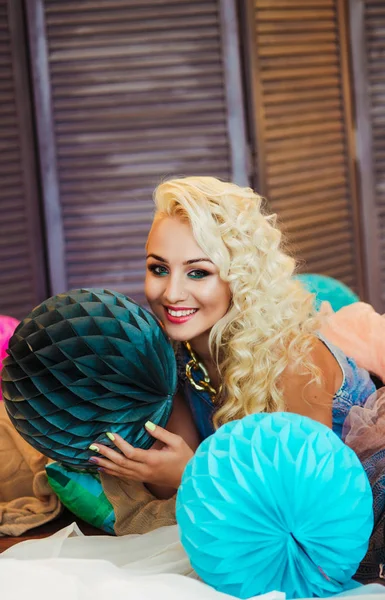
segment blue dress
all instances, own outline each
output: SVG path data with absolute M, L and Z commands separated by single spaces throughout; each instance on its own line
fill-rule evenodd
M 339 349 L 320 336 L 320 338 L 334 356 L 341 368 L 343 379 L 341 386 L 333 398 L 332 417 L 332 423 L 333 431 L 344 441 L 343 425 L 349 413 L 353 406 L 364 406 L 369 397 L 376 392 L 376 387 L 368 371 L 357 366 L 354 360 L 348 357 Z M 365 583 L 377 579 L 384 569 L 382 563 L 385 563 L 385 471 L 378 472 L 379 461 L 385 461 L 385 439 L 384 441 L 384 450 L 362 462 L 371 483 L 374 497 L 374 508 L 375 524 L 368 552 L 357 573 L 357 579 Z M 207 392 L 195 390 L 189 382 L 185 374 L 185 365 L 191 359 L 184 346 L 180 346 L 177 356 L 180 388 L 189 405 L 195 423 L 203 440 L 214 432 L 213 419 L 215 407 Z M 201 379 L 202 374 L 193 371 L 192 375 L 195 381 Z

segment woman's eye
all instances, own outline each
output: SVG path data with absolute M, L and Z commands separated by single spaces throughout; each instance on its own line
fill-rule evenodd
M 210 273 L 204 270 L 193 270 L 188 273 L 189 277 L 195 279 L 201 279 L 209 275 L 210 275 Z
M 150 265 L 148 268 L 153 274 L 159 276 L 163 276 L 168 274 L 168 272 L 167 268 L 161 265 Z

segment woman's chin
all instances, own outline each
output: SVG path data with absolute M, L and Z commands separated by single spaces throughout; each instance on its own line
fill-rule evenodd
M 186 333 L 181 330 L 179 331 L 174 328 L 165 327 L 165 331 L 166 331 L 170 339 L 175 342 L 181 342 L 188 341 L 188 338 L 186 337 Z
M 180 325 L 176 326 L 172 326 L 168 322 L 164 327 L 165 330 L 170 339 L 175 342 L 183 342 L 188 341 L 196 337 L 197 333 L 195 329 L 188 327 Z

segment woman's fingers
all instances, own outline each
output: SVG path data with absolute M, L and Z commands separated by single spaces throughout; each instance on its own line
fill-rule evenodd
M 97 442 L 88 448 L 96 453 L 89 461 L 96 465 L 104 471 L 121 478 L 157 484 L 170 486 L 176 489 L 180 483 L 181 476 L 186 464 L 193 454 L 191 449 L 181 436 L 172 433 L 147 421 L 145 429 L 162 445 L 161 449 L 155 449 L 144 450 L 133 447 L 117 434 L 108 432 L 107 437 L 115 444 L 117 451 L 103 444 Z
M 89 446 L 89 449 L 108 458 L 110 460 L 119 465 L 124 465 L 126 459 L 137 462 L 144 462 L 145 460 L 147 451 L 135 448 L 129 444 L 117 434 L 111 434 L 107 437 L 113 441 L 115 445 L 122 452 L 120 453 L 113 449 L 98 442 Z M 109 436 L 113 436 L 114 440 Z
M 181 438 L 180 436 L 170 432 L 163 428 L 158 425 L 153 424 L 152 422 L 148 421 L 145 425 L 146 430 L 151 434 L 151 436 L 160 441 L 170 448 L 176 448 L 180 442 Z
M 146 474 L 146 467 L 140 463 L 135 462 L 128 459 L 126 459 L 126 464 L 123 466 L 115 463 L 101 456 L 96 457 L 92 457 L 92 460 L 90 462 L 105 471 L 116 476 L 123 477 L 129 479 L 134 479 L 143 480 Z
M 124 455 L 131 460 L 139 462 L 146 462 L 146 455 L 148 451 L 137 448 L 134 447 L 123 439 L 119 434 L 107 432 L 106 435 Z
M 117 476 L 123 476 L 127 478 L 140 479 L 146 476 L 148 468 L 145 462 L 149 462 L 148 451 L 134 448 L 124 440 L 117 434 L 113 434 L 114 439 L 113 441 L 111 434 L 108 437 L 114 442 L 116 446 L 122 453 L 100 443 L 91 444 L 89 449 L 97 454 L 89 459 L 91 463 L 98 466 L 113 472 Z
M 128 458 L 124 455 L 123 455 L 108 447 L 102 444 L 98 443 L 99 444 L 93 444 L 88 448 L 93 452 L 97 453 L 95 457 L 91 457 L 90 462 L 98 462 L 99 464 L 100 457 L 106 457 L 110 461 L 115 464 L 119 466 L 124 467 L 126 462 Z

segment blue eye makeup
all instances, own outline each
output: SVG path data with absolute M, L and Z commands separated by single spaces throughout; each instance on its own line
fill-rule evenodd
M 152 272 L 155 275 L 159 277 L 160 277 L 164 276 L 168 274 L 168 269 L 165 267 L 166 266 L 153 264 L 148 266 L 148 270 Z
M 157 277 L 162 277 L 169 274 L 169 270 L 166 266 L 162 265 L 155 264 L 151 264 L 146 268 Z M 200 280 L 212 274 L 204 269 L 194 269 L 187 273 L 187 276 L 191 279 L 196 280 Z
M 195 279 L 202 279 L 210 275 L 211 274 L 207 271 L 200 269 L 196 269 L 194 270 L 189 272 L 188 275 L 190 278 Z

